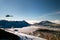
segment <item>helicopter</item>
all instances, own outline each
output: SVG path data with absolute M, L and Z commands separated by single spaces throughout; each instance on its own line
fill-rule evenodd
M 4 17 L 13 17 L 13 15 L 7 15 Z

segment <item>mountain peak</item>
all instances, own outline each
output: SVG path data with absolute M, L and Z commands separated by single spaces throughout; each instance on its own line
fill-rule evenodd
M 42 21 L 39 23 L 43 23 L 43 24 L 47 23 L 52 24 L 52 22 L 48 21 Z
M 33 24 L 36 25 L 46 25 L 55 24 L 53 22 L 47 21 L 42 21 L 38 23 Z

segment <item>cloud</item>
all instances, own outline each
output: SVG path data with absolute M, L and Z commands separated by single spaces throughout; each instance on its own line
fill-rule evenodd
M 60 11 L 55 12 L 49 13 L 48 14 L 40 16 L 36 19 L 34 20 L 25 20 L 29 23 L 32 24 L 42 22 L 40 21 L 51 20 L 49 21 L 54 20 L 52 22 L 59 24 L 60 24 L 60 20 L 56 19 L 56 21 L 54 18 L 48 17 L 51 16 L 55 16 L 57 13 L 59 16 L 60 12 Z M 57 17 L 57 16 L 56 15 L 56 17 Z M 37 21 L 37 19 L 38 19 L 38 20 Z
M 38 23 L 41 21 L 39 20 L 26 20 L 27 22 L 31 24 Z
M 52 22 L 59 24 L 60 24 L 60 20 L 53 20 Z
M 56 14 L 60 14 L 60 11 L 59 11 L 57 12 L 56 13 Z

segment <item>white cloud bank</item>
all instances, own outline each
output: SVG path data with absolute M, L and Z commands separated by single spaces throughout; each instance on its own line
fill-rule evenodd
M 59 24 L 60 24 L 60 20 L 53 20 L 52 22 Z
M 27 20 L 28 23 L 32 24 L 41 22 L 42 21 L 36 20 Z M 60 24 L 60 20 L 52 20 L 51 22 L 55 23 Z
M 41 22 L 42 21 L 36 20 L 26 20 L 28 23 L 32 24 Z

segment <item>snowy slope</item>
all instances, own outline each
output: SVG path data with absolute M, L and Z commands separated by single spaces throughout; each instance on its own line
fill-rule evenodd
M 20 37 L 20 40 L 46 40 L 46 39 L 33 36 L 21 33 L 17 31 L 13 31 L 13 28 L 11 31 L 7 30 L 4 31 L 6 31 L 14 34 Z
M 31 33 L 32 33 L 38 29 L 40 28 L 43 29 L 56 30 L 56 31 L 59 30 L 60 30 L 60 29 L 54 28 L 48 28 L 44 26 L 45 27 L 41 26 L 29 26 L 29 27 L 17 28 L 9 28 L 4 31 L 6 31 L 14 34 L 19 36 L 20 38 L 20 40 L 47 40 L 43 38 L 42 38 L 29 35 L 26 34 Z M 19 31 L 14 31 L 17 30 Z

